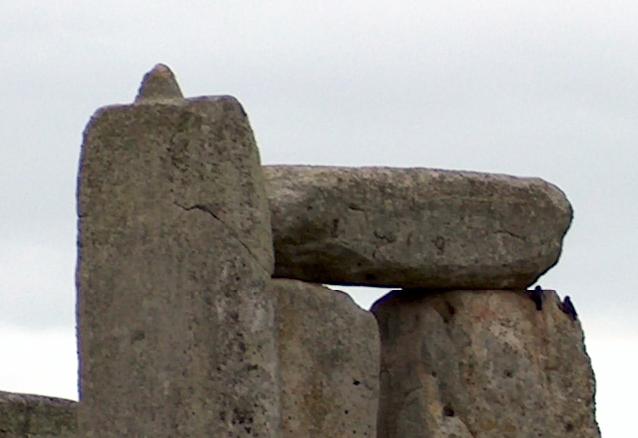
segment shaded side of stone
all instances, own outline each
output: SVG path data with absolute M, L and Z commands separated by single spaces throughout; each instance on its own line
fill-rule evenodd
M 279 425 L 279 392 L 276 380 L 276 355 L 273 299 L 265 289 L 272 273 L 273 259 L 270 220 L 258 153 L 246 115 L 238 102 L 230 97 L 188 99 L 178 104 L 155 104 L 107 107 L 96 112 L 85 131 L 78 185 L 78 225 L 77 306 L 80 365 L 80 397 L 79 428 L 82 438 L 138 436 L 161 437 L 194 436 L 277 437 Z
M 314 438 L 352 436 L 376 438 L 376 418 L 378 403 L 379 338 L 377 324 L 372 314 L 359 308 L 347 294 L 317 285 L 291 280 L 273 280 L 270 288 L 277 297 L 277 320 L 279 343 L 279 358 L 281 366 L 282 436 L 290 438 L 306 437 Z
M 586 352 L 580 323 L 573 320 L 560 309 L 557 294 L 546 290 L 543 311 L 537 311 L 534 303 L 523 291 L 479 291 L 418 292 L 394 291 L 374 304 L 372 311 L 378 319 L 382 345 L 381 368 L 381 389 L 378 430 L 381 438 L 441 437 L 494 438 L 542 437 L 547 438 L 599 438 L 600 434 L 595 418 L 594 392 L 595 383 L 589 357 Z
M 0 392 L 0 437 L 7 438 L 22 438 L 26 437 L 39 438 L 78 438 L 76 419 L 77 402 L 63 399 L 34 395 Z
M 271 209 L 276 261 L 275 276 L 321 283 L 379 286 L 472 289 L 496 289 L 525 288 L 557 262 L 561 251 L 562 240 L 571 222 L 572 209 L 564 194 L 554 186 L 538 178 L 520 178 L 502 175 L 416 168 L 353 168 L 310 166 L 264 166 Z

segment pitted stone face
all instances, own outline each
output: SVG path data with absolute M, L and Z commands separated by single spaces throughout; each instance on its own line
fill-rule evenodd
M 159 65 L 145 76 L 136 103 L 98 109 L 85 131 L 80 168 L 78 196 L 79 234 L 77 279 L 80 380 L 79 437 L 190 437 L 209 436 L 278 437 L 279 415 L 273 297 L 266 290 L 274 265 L 269 211 L 257 147 L 246 115 L 237 100 L 229 96 L 184 99 L 169 68 Z
M 27 394 L 12 393 L 0 391 L 0 437 L 22 437 L 45 438 L 49 437 L 64 438 L 74 438 L 81 436 L 77 434 L 76 415 L 78 403 L 74 401 L 50 397 Z
M 154 68 L 145 75 L 140 85 L 137 95 L 135 99 L 136 104 L 154 102 L 165 100 L 178 99 L 183 99 L 183 95 L 173 73 L 169 67 L 163 64 L 157 64 Z
M 377 324 L 372 314 L 360 308 L 343 292 L 332 290 L 322 286 L 293 280 L 273 279 L 268 289 L 277 299 L 276 314 L 280 371 L 282 415 L 282 438 L 309 438 L 354 436 L 359 437 L 376 437 L 376 414 L 378 409 L 379 367 L 380 344 Z
M 296 166 L 264 166 L 271 210 L 276 263 L 275 276 L 319 283 L 391 287 L 487 289 L 525 288 L 556 263 L 561 252 L 562 240 L 572 220 L 572 209 L 562 190 L 538 178 L 521 178 L 504 175 L 419 168 Z
M 541 312 L 523 291 L 438 291 L 401 290 L 391 292 L 376 302 L 371 309 L 379 324 L 381 343 L 380 399 L 378 438 L 460 437 L 505 438 L 534 437 L 557 438 L 600 438 L 600 432 L 596 423 L 594 399 L 595 383 L 590 361 L 583 344 L 583 333 L 579 322 L 564 313 L 556 292 L 547 290 Z

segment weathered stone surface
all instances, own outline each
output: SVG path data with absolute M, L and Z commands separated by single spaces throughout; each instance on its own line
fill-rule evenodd
M 594 414 L 594 378 L 589 358 L 586 353 L 580 323 L 561 311 L 556 293 L 546 290 L 543 311 L 537 311 L 534 302 L 521 291 L 457 291 L 439 292 L 395 291 L 377 301 L 372 309 L 379 322 L 382 346 L 381 373 L 381 391 L 378 426 L 380 438 L 442 437 L 477 438 L 539 437 L 548 438 L 592 438 L 600 436 Z
M 85 131 L 80 167 L 78 198 L 79 255 L 77 272 L 80 364 L 80 397 L 79 428 L 81 437 L 199 437 L 276 437 L 280 426 L 273 299 L 265 290 L 274 266 L 269 212 L 258 153 L 251 129 L 241 105 L 232 97 L 204 97 L 185 100 L 176 99 L 102 108 L 96 112 Z
M 77 402 L 69 400 L 42 396 L 4 392 L 0 392 L 0 438 L 22 438 L 26 437 L 39 438 L 74 438 L 80 435 L 76 435 L 76 416 Z
M 170 68 L 163 64 L 157 64 L 154 68 L 145 75 L 138 90 L 138 94 L 135 99 L 135 103 L 151 103 L 169 99 L 182 99 L 183 95 L 174 75 Z
M 563 238 L 572 219 L 572 208 L 560 190 L 538 178 L 519 178 L 502 175 L 423 169 L 315 167 L 311 166 L 264 166 L 271 209 L 276 262 L 275 276 L 329 284 L 471 289 L 502 289 L 527 287 L 558 261 Z
M 279 338 L 279 355 L 282 391 L 282 436 L 290 438 L 314 438 L 354 436 L 376 438 L 376 417 L 378 405 L 379 339 L 378 328 L 373 315 L 357 306 L 347 294 L 320 286 L 293 280 L 273 280 L 270 287 L 278 301 L 276 314 Z

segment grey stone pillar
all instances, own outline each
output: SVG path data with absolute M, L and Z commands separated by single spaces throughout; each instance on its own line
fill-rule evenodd
M 282 393 L 282 438 L 364 437 L 376 438 L 376 428 L 379 388 L 379 336 L 377 324 L 373 315 L 357 306 L 347 294 L 317 285 L 294 280 L 272 280 L 270 288 L 277 297 L 277 320 Z
M 77 305 L 80 371 L 79 436 L 86 437 L 276 437 L 279 429 L 279 391 L 277 383 L 273 300 L 265 288 L 274 268 L 270 218 L 258 152 L 245 112 L 235 99 L 227 96 L 184 99 L 172 73 L 166 66 L 159 65 L 146 75 L 134 104 L 104 107 L 96 112 L 85 129 L 78 184 L 78 226 Z
M 580 323 L 564 312 L 555 292 L 546 290 L 542 310 L 537 310 L 534 302 L 523 291 L 395 291 L 377 301 L 372 309 L 379 322 L 381 338 L 381 381 L 378 437 L 385 438 L 459 437 L 502 438 L 536 437 L 553 438 L 600 438 L 594 414 L 594 378 L 589 358 L 585 351 Z

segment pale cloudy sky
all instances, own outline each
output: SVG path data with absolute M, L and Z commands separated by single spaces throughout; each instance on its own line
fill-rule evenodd
M 95 109 L 103 104 L 132 102 L 142 75 L 159 61 L 173 68 L 186 95 L 233 94 L 244 104 L 254 128 L 264 163 L 412 166 L 476 170 L 542 177 L 562 187 L 574 206 L 575 216 L 560 263 L 541 280 L 541 285 L 572 296 L 580 314 L 598 381 L 599 419 L 605 438 L 628 437 L 633 433 L 633 403 L 638 383 L 632 376 L 638 365 L 638 302 L 630 276 L 638 264 L 638 174 L 638 3 L 629 0 L 445 1 L 186 1 L 180 8 L 170 1 L 4 1 L 0 3 L 0 158 L 0 350 L 0 389 L 75 397 L 76 360 L 74 334 L 75 182 L 82 129 Z M 367 289 L 353 294 L 364 307 L 380 294 Z

